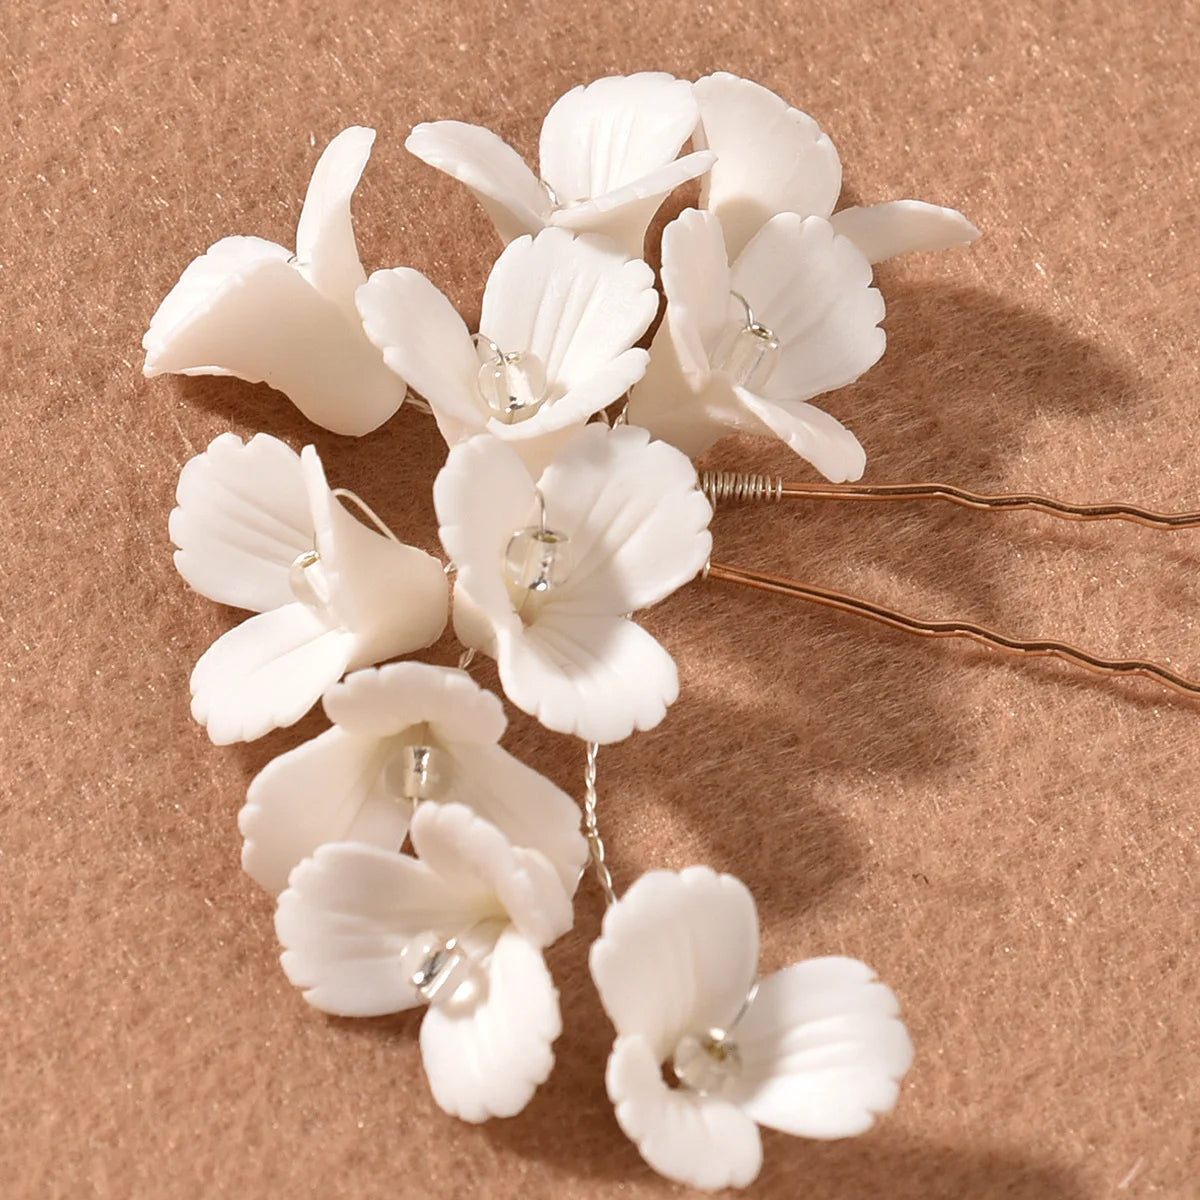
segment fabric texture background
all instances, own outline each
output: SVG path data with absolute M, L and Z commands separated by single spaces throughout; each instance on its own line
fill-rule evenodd
M 356 489 L 410 542 L 437 549 L 429 490 L 444 449 L 431 420 L 409 408 L 361 443 L 313 428 L 278 393 L 229 380 L 142 379 L 140 335 L 188 260 L 224 234 L 256 234 L 288 245 L 319 148 L 352 122 L 380 130 L 354 209 L 364 264 L 416 266 L 449 293 L 471 324 L 498 242 L 467 190 L 402 150 L 413 123 L 447 117 L 489 125 L 532 159 L 544 111 L 567 87 L 607 74 L 659 68 L 690 78 L 721 68 L 759 80 L 817 117 L 842 152 L 848 204 L 911 196 L 962 208 L 985 233 L 973 248 L 882 264 L 889 351 L 860 383 L 826 399 L 867 446 L 871 482 L 923 480 L 1178 508 L 1200 506 L 1196 445 L 1200 7 L 1166 0 L 995 4 L 589 0 L 574 4 L 268 0 L 253 4 L 9 1 L 0 17 L 0 360 L 3 532 L 0 572 L 0 1045 L 0 1192 L 6 1197 L 653 1197 L 685 1194 L 654 1175 L 618 1130 L 602 1082 L 611 1032 L 585 971 L 602 904 L 591 878 L 580 887 L 576 929 L 549 954 L 566 1022 L 553 1075 L 521 1117 L 471 1128 L 438 1111 L 421 1072 L 414 1015 L 365 1023 L 329 1019 L 308 1008 L 280 973 L 270 900 L 239 870 L 235 816 L 254 771 L 325 725 L 319 714 L 252 745 L 217 750 L 188 716 L 187 677 L 198 655 L 237 618 L 187 590 L 173 569 L 166 523 L 180 466 L 224 429 L 318 445 L 332 483 Z M 1200 1045 L 1196 913 L 1200 707 L 1144 683 L 1103 681 L 1054 662 L 1011 663 L 979 647 L 914 639 L 781 599 L 698 580 L 644 617 L 680 665 L 682 696 L 661 727 L 600 754 L 601 817 L 618 890 L 649 868 L 705 863 L 741 876 L 759 899 L 765 971 L 820 952 L 861 956 L 897 991 L 918 1052 L 896 1112 L 861 1139 L 821 1145 L 765 1133 L 765 1169 L 749 1196 L 895 1200 L 1200 1196 Z M 1056 633 L 1106 654 L 1148 654 L 1200 675 L 1196 595 L 1200 534 L 1062 524 L 1043 517 L 826 503 L 719 513 L 713 557 L 848 589 L 928 616 L 963 615 L 1027 636 Z M 583 748 L 517 717 L 505 746 L 580 795 Z M 709 461 L 812 477 L 780 444 L 731 440 Z M 449 636 L 426 657 L 453 662 Z

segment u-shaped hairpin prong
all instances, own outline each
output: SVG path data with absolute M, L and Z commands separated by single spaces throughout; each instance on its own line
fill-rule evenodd
M 726 472 L 704 472 L 700 486 L 714 506 L 721 500 L 762 501 L 837 499 L 872 501 L 940 500 L 977 510 L 998 511 L 1034 510 L 1066 520 L 1123 520 L 1158 529 L 1176 530 L 1200 527 L 1200 512 L 1161 513 L 1138 506 L 1114 503 L 1081 505 L 1032 494 L 980 494 L 943 484 L 875 485 L 791 484 L 777 477 Z M 1105 659 L 1068 643 L 1050 639 L 1029 640 L 1013 638 L 977 624 L 959 620 L 925 620 L 852 595 L 737 566 L 710 562 L 703 577 L 796 597 L 821 606 L 853 614 L 921 637 L 962 637 L 1011 654 L 1030 657 L 1056 657 L 1103 676 L 1143 676 L 1191 699 L 1200 699 L 1200 681 L 1189 679 L 1157 663 L 1136 659 Z

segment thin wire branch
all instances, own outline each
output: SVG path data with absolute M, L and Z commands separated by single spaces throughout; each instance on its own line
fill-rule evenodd
M 709 563 L 705 578 L 741 584 L 769 592 L 796 597 L 821 606 L 856 615 L 920 636 L 940 638 L 961 637 L 1016 655 L 1035 657 L 1057 657 L 1098 674 L 1109 676 L 1141 676 L 1151 679 L 1180 694 L 1194 699 L 1200 697 L 1200 683 L 1186 678 L 1156 663 L 1140 660 L 1112 660 L 1099 657 L 1070 644 L 1051 640 L 1024 640 L 1012 638 L 976 624 L 960 621 L 930 621 L 921 619 L 854 596 L 735 566 Z
M 865 502 L 943 501 L 971 509 L 997 512 L 1036 511 L 1062 519 L 1078 521 L 1120 520 L 1160 529 L 1182 529 L 1200 527 L 1200 510 L 1165 513 L 1138 506 L 1120 503 L 1079 504 L 1034 494 L 981 494 L 947 484 L 925 483 L 890 485 L 827 484 L 801 484 L 783 481 L 781 477 L 717 471 L 701 474 L 701 488 L 714 506 L 721 501 L 737 502 L 832 499 Z
M 584 829 L 593 869 L 605 897 L 606 906 L 612 905 L 616 899 L 611 874 L 607 865 L 604 846 L 598 830 L 597 819 L 598 796 L 596 787 L 598 744 L 590 741 L 587 745 L 585 772 Z

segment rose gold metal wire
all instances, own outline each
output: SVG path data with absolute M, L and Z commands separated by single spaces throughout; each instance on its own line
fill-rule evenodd
M 611 874 L 606 862 L 604 845 L 599 833 L 597 819 L 597 769 L 598 743 L 588 742 L 586 748 L 584 818 L 584 830 L 593 869 L 604 895 L 606 906 L 611 906 L 616 900 Z
M 734 472 L 710 471 L 701 474 L 700 486 L 714 507 L 721 501 L 737 502 L 834 499 L 865 502 L 891 502 L 937 500 L 976 510 L 1003 512 L 1033 510 L 1070 521 L 1122 520 L 1158 529 L 1180 529 L 1200 527 L 1200 511 L 1164 513 L 1137 506 L 1117 503 L 1077 504 L 1035 494 L 980 494 L 948 484 L 926 483 L 891 485 L 828 484 L 801 484 L 784 481 L 781 477 Z
M 821 606 L 856 615 L 920 636 L 939 638 L 961 637 L 1016 655 L 1034 657 L 1057 657 L 1098 674 L 1109 676 L 1144 676 L 1188 698 L 1200 698 L 1200 683 L 1186 678 L 1158 664 L 1141 660 L 1110 660 L 1092 654 L 1070 644 L 1052 640 L 1025 640 L 1012 638 L 977 624 L 957 620 L 935 621 L 923 620 L 857 597 L 765 573 L 718 563 L 708 563 L 704 577 L 744 585 L 765 591 L 799 598 Z

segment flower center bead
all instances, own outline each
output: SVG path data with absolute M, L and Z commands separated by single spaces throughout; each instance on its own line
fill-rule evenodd
M 303 552 L 297 556 L 289 568 L 288 580 L 290 589 L 297 601 L 319 614 L 328 615 L 330 611 L 330 592 L 328 580 L 322 566 L 319 552 L 314 549 Z
M 746 300 L 739 293 L 730 293 L 743 310 L 738 320 L 727 326 L 718 344 L 712 360 L 712 367 L 729 375 L 735 385 L 755 391 L 767 382 L 779 358 L 780 344 L 773 331 L 756 320 L 753 312 Z
M 489 356 L 480 366 L 477 378 L 479 392 L 490 411 L 504 424 L 517 424 L 533 416 L 546 399 L 547 379 L 545 367 L 536 356 L 528 352 L 503 352 L 490 340 L 477 335 L 479 347 L 490 351 Z
M 400 969 L 407 977 L 420 999 L 426 1004 L 433 1005 L 450 1000 L 471 975 L 474 965 L 468 955 L 459 947 L 454 939 L 446 939 L 430 930 L 417 935 L 407 944 L 400 957 Z
M 383 772 L 383 784 L 386 791 L 394 798 L 410 802 L 414 805 L 422 801 L 432 799 L 442 792 L 445 783 L 446 765 L 443 752 L 435 746 L 418 743 L 403 745 L 385 766 Z
M 540 525 L 522 529 L 513 534 L 505 549 L 504 568 L 506 578 L 512 586 L 522 592 L 544 593 L 564 582 L 570 571 L 569 537 Z
M 700 1094 L 711 1094 L 719 1091 L 741 1072 L 741 1058 L 737 1047 L 722 1030 L 710 1030 L 701 1035 L 686 1035 L 677 1045 L 671 1063 L 673 1074 L 680 1085 Z

